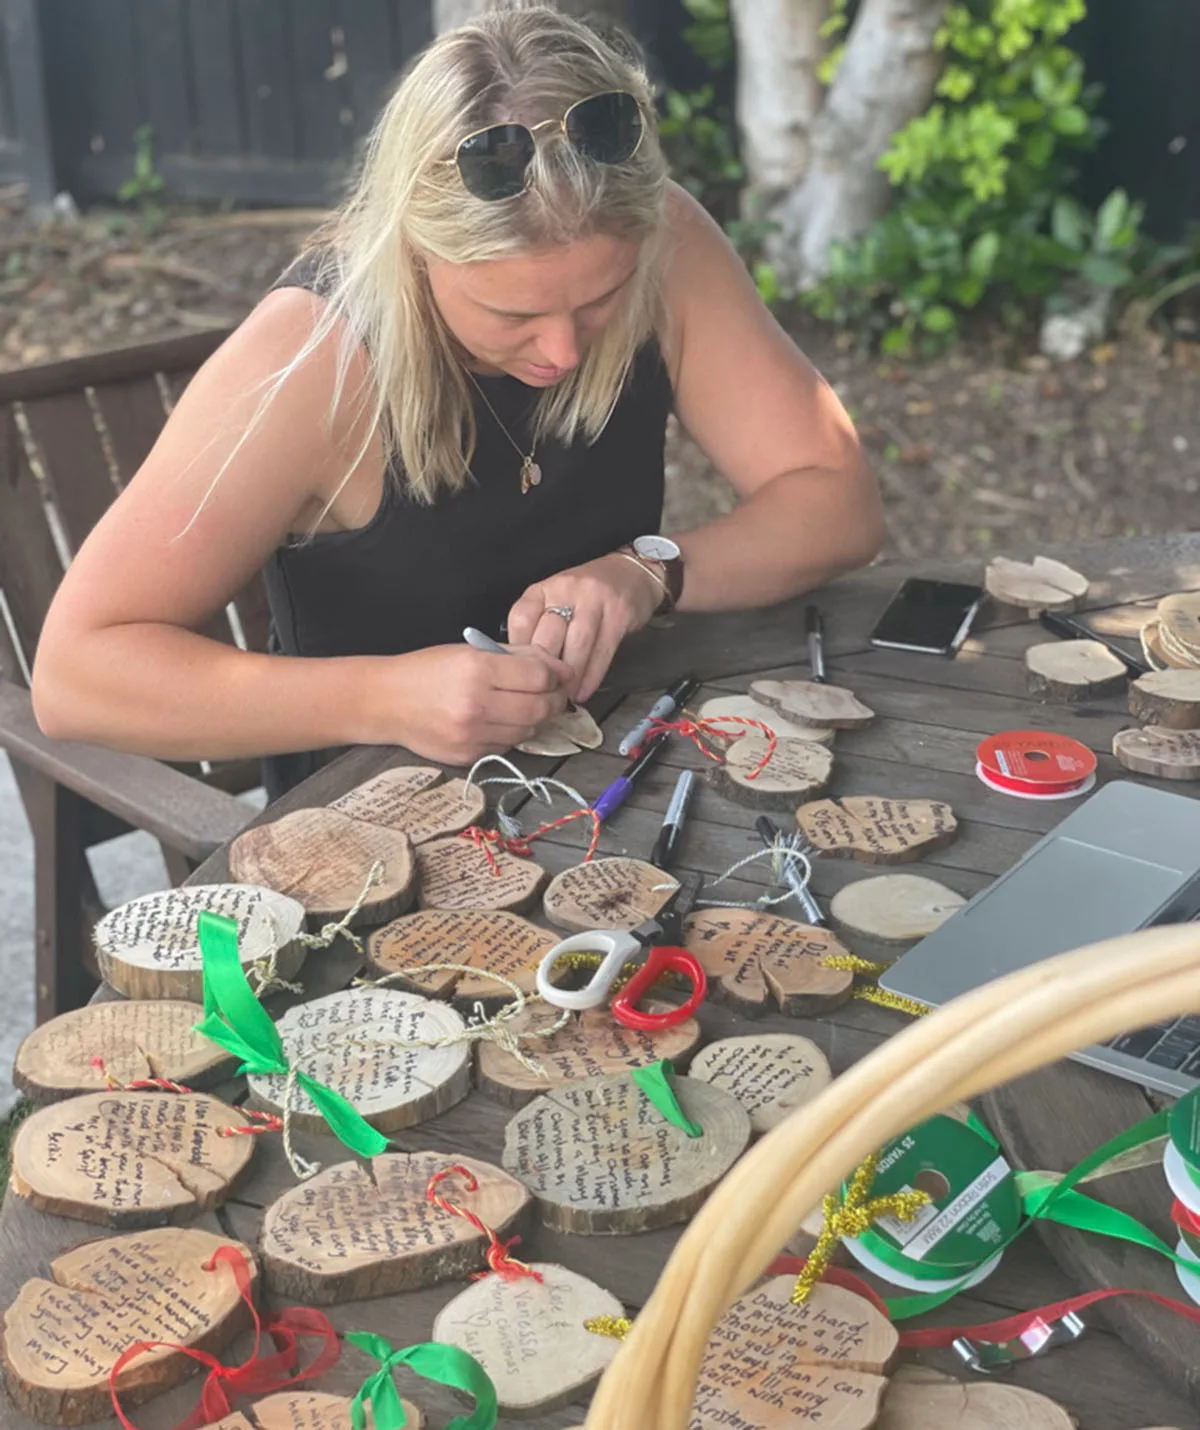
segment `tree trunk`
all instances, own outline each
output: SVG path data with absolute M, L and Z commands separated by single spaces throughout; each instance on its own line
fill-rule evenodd
M 440 33 L 463 24 L 487 10 L 496 7 L 496 0 L 434 0 L 433 13 L 436 32 Z M 596 14 L 626 25 L 631 24 L 633 4 L 631 0 L 557 0 L 557 8 L 566 13 L 581 16 Z

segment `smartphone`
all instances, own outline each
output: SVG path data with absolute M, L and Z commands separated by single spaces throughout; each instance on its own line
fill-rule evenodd
M 984 592 L 981 586 L 911 577 L 903 583 L 882 614 L 870 635 L 871 644 L 880 647 L 946 655 L 953 655 L 965 639 L 982 602 Z

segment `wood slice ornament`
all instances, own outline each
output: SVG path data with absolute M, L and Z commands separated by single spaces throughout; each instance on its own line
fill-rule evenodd
M 1001 604 L 1025 609 L 1031 615 L 1035 616 L 1044 611 L 1068 611 L 1076 609 L 1087 593 L 1089 586 L 1087 578 L 1063 563 L 1044 556 L 1036 556 L 1030 563 L 1020 562 L 1002 557 L 995 558 L 986 566 L 984 582 L 988 594 Z
M 357 819 L 403 833 L 415 846 L 431 839 L 455 834 L 481 819 L 487 808 L 486 793 L 478 786 L 457 778 L 442 783 L 442 772 L 434 767 L 415 766 L 388 770 L 349 791 L 329 806 L 333 810 Z
M 506 1128 L 503 1166 L 532 1190 L 543 1223 L 558 1230 L 586 1234 L 642 1231 L 686 1221 L 749 1143 L 750 1118 L 734 1098 L 719 1088 L 686 1078 L 675 1079 L 673 1086 L 684 1115 L 703 1128 L 703 1136 L 694 1138 L 664 1117 L 626 1073 L 575 1081 L 537 1098 L 513 1117 Z
M 874 717 L 874 711 L 857 699 L 851 691 L 838 685 L 801 680 L 758 680 L 751 684 L 749 694 L 755 699 L 802 725 L 841 729 L 854 729 L 866 726 Z
M 831 955 L 844 955 L 848 952 L 831 931 L 750 909 L 713 909 L 694 911 L 685 922 L 684 944 L 706 970 L 713 997 L 753 1016 L 765 1012 L 773 999 L 783 1013 L 793 1016 L 805 1016 L 838 1007 L 849 999 L 853 985 L 853 973 L 824 966 L 823 961 Z
M 678 888 L 678 880 L 645 861 L 624 857 L 598 859 L 569 868 L 553 878 L 545 891 L 543 902 L 545 915 L 556 927 L 573 932 L 589 932 L 596 929 L 629 930 L 656 916 Z
M 209 1430 L 353 1430 L 351 1414 L 351 1399 L 318 1392 L 294 1390 L 272 1395 L 255 1403 L 247 1412 L 253 1421 L 239 1413 L 215 1423 Z M 426 1420 L 419 1408 L 403 1398 L 400 1403 L 405 1415 L 404 1430 L 425 1430 Z
M 1157 608 L 1158 644 L 1169 664 L 1181 668 L 1195 668 L 1200 665 L 1200 592 L 1185 592 L 1167 596 L 1160 601 Z
M 722 1039 L 706 1046 L 692 1061 L 688 1077 L 713 1084 L 732 1094 L 749 1114 L 754 1133 L 766 1133 L 827 1086 L 832 1077 L 829 1061 L 812 1040 L 791 1034 L 753 1034 Z
M 519 915 L 502 911 L 482 910 L 430 910 L 404 916 L 372 934 L 367 943 L 367 958 L 375 977 L 420 968 L 425 965 L 454 964 L 480 969 L 477 975 L 444 968 L 428 972 L 406 972 L 403 982 L 428 996 L 466 1000 L 511 998 L 510 988 L 486 976 L 488 972 L 501 975 L 528 993 L 536 989 L 536 968 L 557 939 Z
M 1200 730 L 1175 730 L 1154 726 L 1149 727 L 1121 731 L 1113 738 L 1113 753 L 1122 765 L 1133 771 L 1172 780 L 1200 780 Z
M 606 1290 L 567 1268 L 551 1263 L 533 1263 L 542 1281 L 527 1277 L 509 1281 L 493 1274 L 479 1280 L 449 1303 L 434 1320 L 433 1340 L 462 1348 L 480 1363 L 495 1387 L 500 1408 L 513 1414 L 530 1414 L 568 1403 L 597 1379 L 619 1350 L 619 1341 L 587 1331 L 585 1322 L 598 1316 L 623 1317 L 623 1305 Z
M 77 1425 L 110 1417 L 109 1374 L 122 1352 L 135 1342 L 167 1340 L 218 1355 L 250 1320 L 229 1265 L 211 1262 L 219 1247 L 231 1245 L 247 1260 L 253 1292 L 259 1276 L 250 1249 L 228 1238 L 193 1228 L 163 1228 L 89 1242 L 58 1257 L 49 1267 L 49 1279 L 30 1278 L 4 1314 L 3 1367 L 8 1393 L 22 1413 L 51 1424 Z M 126 1409 L 153 1397 L 195 1372 L 195 1363 L 177 1351 L 156 1346 L 124 1368 L 114 1383 Z
M 1129 712 L 1142 723 L 1170 729 L 1200 729 L 1200 670 L 1169 669 L 1149 672 L 1131 683 L 1129 694 Z
M 1076 1423 L 1063 1407 L 1041 1394 L 995 1380 L 963 1382 L 924 1366 L 903 1365 L 889 1383 L 875 1430 L 951 1430 L 1076 1430 Z
M 596 749 L 603 744 L 603 731 L 587 710 L 579 706 L 572 707 L 542 724 L 531 738 L 515 746 L 516 750 L 530 755 L 550 757 L 565 757 L 575 754 L 581 749 Z
M 797 738 L 831 746 L 837 733 L 833 728 L 807 725 L 788 719 L 777 710 L 747 694 L 713 697 L 702 704 L 696 713 L 700 719 L 714 719 L 728 717 L 758 721 L 770 728 L 778 738 L 786 739 Z M 742 730 L 747 737 L 756 733 L 753 726 L 739 727 L 731 722 L 716 730 L 704 732 L 704 739 L 709 743 L 723 748 L 738 739 Z
M 447 1178 L 438 1189 L 453 1204 L 471 1211 L 502 1240 L 519 1231 L 532 1205 L 526 1187 L 497 1166 L 475 1159 L 425 1152 L 383 1154 L 366 1164 L 351 1160 L 329 1167 L 284 1193 L 266 1212 L 259 1242 L 266 1284 L 274 1294 L 303 1304 L 324 1305 L 390 1295 L 423 1287 L 485 1269 L 488 1238 L 466 1220 L 449 1214 L 426 1199 L 430 1178 L 453 1162 L 468 1169 L 478 1184 L 473 1193 L 461 1177 Z
M 830 902 L 830 914 L 836 924 L 844 930 L 890 943 L 904 944 L 925 937 L 965 904 L 963 896 L 935 880 L 908 874 L 892 874 L 858 880 L 838 891 Z
M 460 910 L 477 909 L 523 911 L 532 907 L 547 876 L 546 871 L 531 859 L 518 857 L 494 846 L 487 853 L 470 840 L 458 836 L 430 841 L 417 847 L 416 855 L 419 871 L 419 905 L 421 909 Z
M 199 1003 L 203 1000 L 202 957 L 197 937 L 197 917 L 202 909 L 237 921 L 239 956 L 253 986 L 257 977 L 251 966 L 275 958 L 278 977 L 293 979 L 305 959 L 304 947 L 296 941 L 305 924 L 305 909 L 300 902 L 274 889 L 247 884 L 216 884 L 164 890 L 138 898 L 109 911 L 96 925 L 93 936 L 100 974 L 110 987 L 130 999 L 179 999 Z
M 1072 702 L 1102 698 L 1122 693 L 1128 678 L 1128 670 L 1115 655 L 1099 642 L 1082 639 L 1040 643 L 1029 648 L 1025 654 L 1028 688 L 1031 694 Z
M 752 732 L 733 742 L 726 749 L 724 762 L 718 769 L 722 791 L 747 807 L 766 809 L 791 809 L 799 802 L 818 797 L 827 789 L 833 771 L 834 757 L 829 748 L 814 741 L 794 739 L 777 739 L 773 750 L 764 736 Z
M 957 833 L 957 821 L 949 804 L 926 799 L 896 799 L 878 796 L 847 796 L 839 801 L 825 800 L 802 805 L 795 813 L 801 831 L 820 853 L 853 857 L 863 862 L 891 864 L 909 862 L 929 851 L 951 843 Z

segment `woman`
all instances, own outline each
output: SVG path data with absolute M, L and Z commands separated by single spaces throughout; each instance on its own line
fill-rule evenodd
M 596 691 L 622 638 L 662 610 L 706 611 L 773 604 L 872 558 L 881 542 L 880 500 L 840 402 L 772 320 L 717 226 L 665 173 L 646 75 L 626 45 L 542 5 L 493 12 L 437 40 L 415 63 L 377 123 L 356 190 L 319 239 L 190 383 L 144 466 L 81 548 L 50 611 L 36 658 L 32 697 L 44 732 L 173 759 L 276 755 L 267 780 L 273 794 L 312 769 L 332 746 L 401 744 L 432 760 L 457 763 L 516 744 L 548 716 Z M 663 545 L 652 539 L 661 518 L 664 424 L 671 407 L 742 498 L 736 511 Z M 199 634 L 206 622 L 265 567 L 277 653 L 241 652 Z M 512 655 L 485 654 L 460 641 L 467 623 L 508 639 Z

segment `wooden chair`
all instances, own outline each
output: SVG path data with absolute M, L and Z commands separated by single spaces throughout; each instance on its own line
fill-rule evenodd
M 240 830 L 254 811 L 235 795 L 260 783 L 256 761 L 219 766 L 178 766 L 89 745 L 52 741 L 41 734 L 32 712 L 27 682 L 43 620 L 70 557 L 148 453 L 175 399 L 193 373 L 227 335 L 223 329 L 0 374 L 0 744 L 12 761 L 35 846 L 36 1002 L 38 1022 L 85 1002 L 97 983 L 89 968 L 92 922 L 102 910 L 85 852 L 92 846 L 139 828 L 159 839 L 171 880 L 177 884 L 205 857 Z M 265 593 L 257 580 L 206 633 L 252 649 L 265 650 L 268 624 Z

